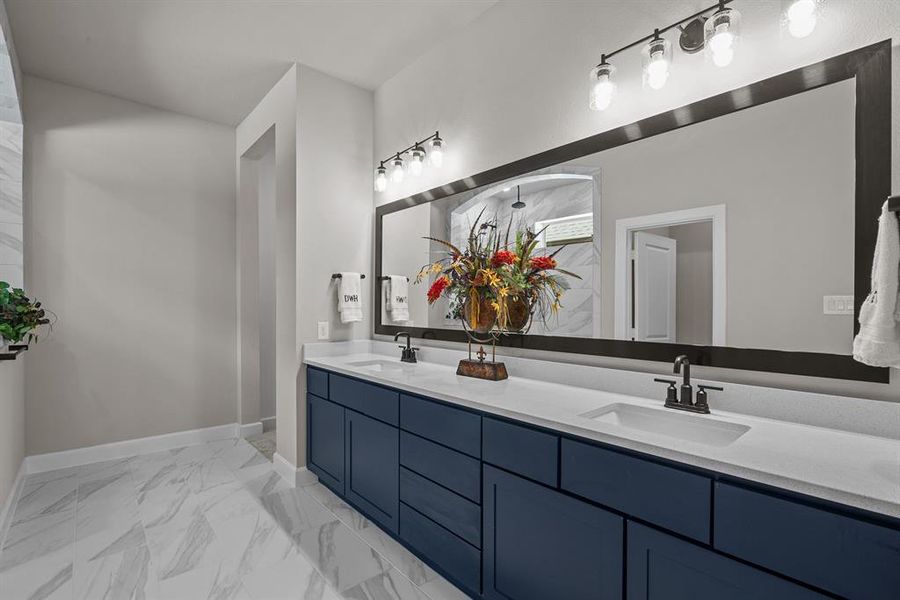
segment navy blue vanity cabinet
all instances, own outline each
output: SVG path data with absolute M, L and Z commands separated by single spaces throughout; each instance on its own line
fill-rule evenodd
M 307 394 L 307 415 L 308 431 L 307 442 L 308 468 L 327 486 L 340 495 L 344 495 L 345 441 L 344 435 L 345 419 L 345 408 L 312 394 Z
M 675 537 L 630 521 L 627 527 L 627 600 L 754 600 L 768 598 L 780 600 L 813 600 L 827 598 L 825 596 Z
M 789 499 L 720 482 L 716 484 L 715 509 L 715 547 L 719 550 L 838 595 L 849 598 L 896 600 L 900 597 L 900 530 L 872 523 Z
M 399 487 L 399 433 L 398 429 L 375 419 L 348 409 L 345 413 L 346 462 L 345 473 L 345 497 L 365 514 L 388 531 L 398 533 Z
M 624 518 L 528 480 L 486 465 L 484 469 L 483 596 L 487 599 L 512 600 L 544 600 L 552 598 L 571 600 L 617 600 L 622 599 L 624 526 Z

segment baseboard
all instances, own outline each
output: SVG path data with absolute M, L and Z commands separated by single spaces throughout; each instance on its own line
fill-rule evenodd
M 249 437 L 261 434 L 264 429 L 262 421 L 246 424 L 238 424 L 238 436 L 245 439 Z
M 57 452 L 29 456 L 25 459 L 26 473 L 30 474 L 82 465 L 140 454 L 172 449 L 219 439 L 234 438 L 240 433 L 240 427 L 237 423 L 219 426 L 171 433 Z
M 293 464 L 276 452 L 273 457 L 273 467 L 279 475 L 293 487 L 302 487 L 314 484 L 318 482 L 317 476 L 305 467 L 296 468 Z
M 263 432 L 273 431 L 276 427 L 276 418 L 274 415 L 273 417 L 261 418 L 260 421 L 263 426 Z
M 0 540 L 7 540 L 6 535 L 13 518 L 12 509 L 16 504 L 22 490 L 26 476 L 26 460 L 22 459 L 16 477 L 3 505 L 2 512 L 0 512 Z

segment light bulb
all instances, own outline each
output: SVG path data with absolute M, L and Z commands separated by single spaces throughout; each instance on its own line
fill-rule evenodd
M 645 85 L 655 90 L 659 90 L 665 86 L 669 75 L 672 56 L 670 43 L 665 39 L 656 36 L 644 48 L 643 53 L 643 78 Z
M 384 192 L 387 188 L 387 183 L 386 169 L 382 163 L 376 170 L 375 178 L 374 183 L 374 188 L 376 192 Z
M 796 38 L 804 38 L 811 34 L 815 28 L 817 22 L 816 7 L 816 0 L 795 0 L 789 7 L 786 13 L 788 24 L 788 28 L 791 35 Z
M 436 134 L 435 138 L 431 142 L 431 148 L 428 154 L 429 161 L 434 167 L 439 168 L 443 165 L 443 157 L 445 146 L 444 141 Z
M 391 173 L 391 181 L 398 184 L 403 182 L 405 174 L 404 172 L 402 159 L 398 155 L 393 162 L 393 167 Z
M 735 48 L 739 40 L 740 28 L 740 13 L 734 9 L 726 8 L 721 7 L 707 20 L 704 26 L 704 42 L 707 56 L 716 67 L 726 67 L 734 60 Z
M 589 106 L 591 110 L 602 111 L 609 107 L 616 92 L 616 85 L 612 78 L 615 68 L 604 61 L 598 66 L 591 70 L 590 76 L 592 83 L 589 100 Z
M 410 173 L 414 176 L 420 176 L 423 170 L 423 160 L 425 156 L 425 152 L 424 149 L 417 145 L 411 152 L 411 158 L 409 168 Z
M 648 64 L 647 72 L 648 84 L 652 89 L 658 90 L 665 86 L 669 73 L 669 63 L 664 57 L 662 52 L 658 52 L 653 56 Z

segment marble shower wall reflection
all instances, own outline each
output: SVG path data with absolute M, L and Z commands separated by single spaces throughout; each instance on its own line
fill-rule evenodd
M 5 281 L 16 287 L 23 287 L 23 128 L 22 124 L 0 121 L 0 280 Z

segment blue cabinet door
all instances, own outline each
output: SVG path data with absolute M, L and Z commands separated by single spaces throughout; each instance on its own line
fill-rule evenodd
M 307 444 L 309 469 L 319 477 L 320 481 L 340 495 L 344 495 L 345 443 L 345 409 L 341 406 L 320 398 L 311 394 L 307 394 Z
M 365 514 L 390 532 L 396 533 L 398 529 L 399 489 L 399 430 L 382 422 L 348 409 L 345 418 L 346 442 L 345 497 Z
M 764 598 L 784 600 L 825 600 L 825 596 L 672 536 L 629 521 L 627 541 L 627 600 L 754 600 Z
M 624 523 L 621 517 L 538 484 L 485 465 L 484 470 L 484 509 L 483 556 L 484 598 L 508 600 L 544 600 L 552 598 L 571 600 L 618 600 L 622 599 Z

